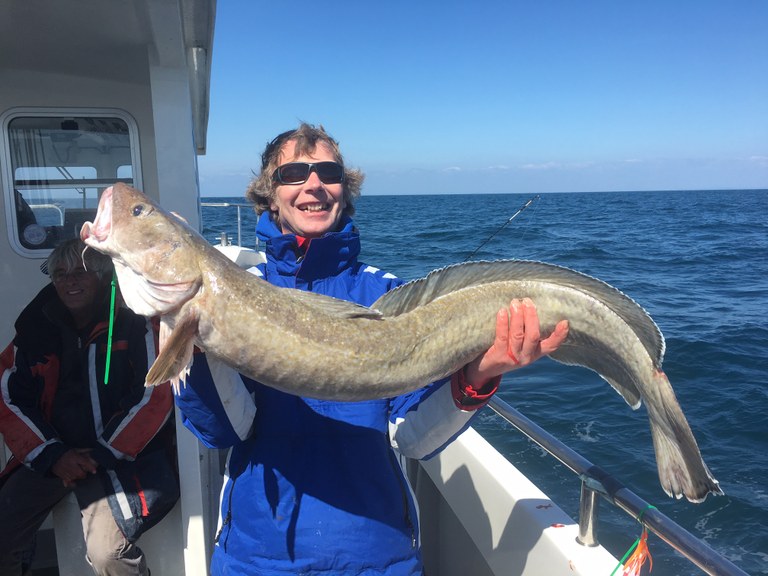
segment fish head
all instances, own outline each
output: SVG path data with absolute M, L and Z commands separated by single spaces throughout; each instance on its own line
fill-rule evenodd
M 200 236 L 178 217 L 166 211 L 143 193 L 123 183 L 118 183 L 102 192 L 94 222 L 85 222 L 79 234 L 85 245 L 112 257 L 124 301 L 136 313 L 144 316 L 167 315 L 177 310 L 198 292 L 202 278 L 199 261 L 193 243 L 201 241 Z

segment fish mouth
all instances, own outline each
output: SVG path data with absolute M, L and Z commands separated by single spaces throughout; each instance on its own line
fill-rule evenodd
M 108 239 L 112 228 L 112 205 L 113 187 L 111 186 L 104 190 L 100 199 L 96 215 L 93 222 L 85 222 L 82 227 L 80 233 L 80 237 L 83 242 L 90 246 L 95 247 L 105 243 Z

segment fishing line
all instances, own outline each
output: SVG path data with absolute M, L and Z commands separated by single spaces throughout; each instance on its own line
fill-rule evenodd
M 619 568 L 624 567 L 624 575 L 630 574 L 635 575 L 639 575 L 642 567 L 646 559 L 650 561 L 650 566 L 652 571 L 652 557 L 647 545 L 647 539 L 648 535 L 647 528 L 642 522 L 642 518 L 645 512 L 649 509 L 657 509 L 655 506 L 648 504 L 640 513 L 636 520 L 642 524 L 641 536 L 637 538 L 624 555 L 612 572 L 610 576 L 614 576 Z
M 110 309 L 109 314 L 109 326 L 108 331 L 107 352 L 105 370 L 104 385 L 108 384 L 111 359 L 111 354 L 113 337 L 114 319 L 116 292 L 116 272 L 114 269 L 113 272 L 111 283 Z
M 518 216 L 531 205 L 534 201 L 539 199 L 541 195 L 536 195 L 531 198 L 522 206 L 484 241 L 468 256 L 462 261 L 465 262 L 469 260 L 498 233 Z

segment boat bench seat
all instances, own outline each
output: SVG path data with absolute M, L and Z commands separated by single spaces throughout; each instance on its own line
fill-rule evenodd
M 179 461 L 182 472 L 182 496 L 170 513 L 159 523 L 142 535 L 138 543 L 145 555 L 153 576 L 207 576 L 206 532 L 215 530 L 215 505 L 220 485 L 220 455 L 204 451 L 192 435 L 185 431 L 178 438 Z M 79 576 L 93 573 L 87 562 L 79 507 L 74 494 L 69 494 L 56 505 L 40 530 L 54 533 L 55 556 L 53 550 L 38 549 L 33 569 L 58 565 L 58 573 L 62 576 Z M 186 480 L 200 476 L 199 469 L 191 468 L 190 463 L 199 467 L 201 463 L 208 464 L 207 475 L 210 479 L 201 486 L 192 484 L 193 490 L 184 490 Z M 0 467 L 4 466 L 12 454 L 0 435 Z M 47 532 L 45 538 L 38 537 L 38 548 L 46 547 L 51 541 Z M 207 504 L 210 517 L 204 521 L 200 512 Z M 182 515 L 182 508 L 186 505 L 187 515 Z M 212 499 L 212 503 L 203 502 Z

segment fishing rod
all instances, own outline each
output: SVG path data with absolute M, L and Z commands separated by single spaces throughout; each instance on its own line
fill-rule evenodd
M 484 241 L 467 257 L 464 259 L 464 263 L 469 260 L 498 233 L 518 216 L 536 200 L 540 198 L 538 194 L 532 197 L 522 206 L 504 223 L 498 228 Z

